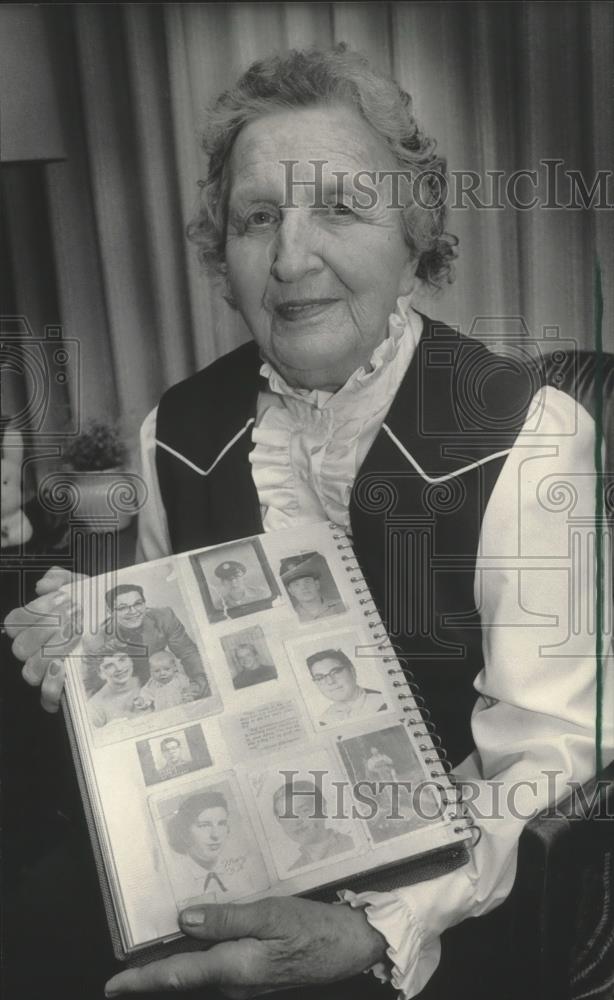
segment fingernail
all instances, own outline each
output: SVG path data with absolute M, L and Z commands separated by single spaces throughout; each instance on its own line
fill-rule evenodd
M 57 676 L 61 671 L 62 667 L 62 663 L 56 660 L 50 664 L 49 671 L 52 676 Z
M 119 995 L 117 990 L 111 986 L 105 986 L 104 993 L 105 997 L 109 998 Z
M 204 914 L 202 910 L 198 909 L 187 909 L 181 913 L 180 917 L 183 924 L 187 926 L 201 926 L 204 922 Z

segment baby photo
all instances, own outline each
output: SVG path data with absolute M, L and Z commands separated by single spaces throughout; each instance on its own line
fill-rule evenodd
M 218 547 L 213 551 L 194 554 L 189 558 L 196 577 L 209 621 L 215 623 L 225 619 L 233 619 L 271 608 L 279 595 L 279 589 L 258 538 Z
M 224 780 L 196 785 L 179 795 L 152 800 L 151 808 L 168 875 L 178 907 L 194 902 L 224 902 L 240 899 L 265 890 L 269 883 L 262 857 L 235 779 L 230 775 Z

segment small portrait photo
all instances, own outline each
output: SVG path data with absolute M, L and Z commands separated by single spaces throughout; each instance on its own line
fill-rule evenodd
M 213 624 L 226 619 L 233 619 L 271 608 L 280 597 L 280 592 L 259 540 L 255 538 L 219 547 L 212 551 L 190 555 L 190 561 L 196 577 L 209 621 Z
M 269 880 L 255 834 L 234 778 L 230 774 L 226 779 L 194 786 L 180 795 L 152 800 L 151 805 L 156 829 L 176 903 L 179 908 L 191 902 L 225 902 L 243 898 L 265 891 L 269 886 Z
M 250 775 L 250 781 L 280 879 L 288 878 L 307 870 L 320 867 L 341 858 L 357 854 L 361 845 L 357 836 L 356 826 L 350 818 L 338 813 L 338 802 L 335 787 L 332 783 L 336 776 L 329 753 L 314 754 L 309 766 L 274 768 Z
M 220 638 L 231 675 L 234 688 L 238 690 L 279 678 L 261 626 L 253 626 Z
M 300 623 L 307 623 L 345 613 L 348 609 L 343 602 L 325 557 L 315 551 L 283 557 L 280 562 L 279 574 Z
M 107 586 L 104 577 L 92 581 L 91 598 L 97 605 L 98 623 L 95 629 L 86 631 L 82 644 L 81 674 L 90 721 L 95 730 L 120 721 L 133 721 L 159 711 L 210 697 L 211 691 L 199 648 L 194 640 L 196 629 L 182 595 L 172 566 L 164 564 L 144 570 L 138 568 L 119 573 L 113 586 Z
M 346 739 L 340 738 L 337 745 L 352 784 L 369 783 L 361 787 L 362 806 L 361 810 L 373 841 L 379 843 L 424 827 L 425 823 L 440 817 L 441 809 L 433 784 L 426 780 L 424 771 L 404 725 L 396 725 L 377 731 Z M 365 796 L 370 802 L 365 810 Z
M 137 741 L 136 746 L 145 783 L 147 786 L 169 780 L 211 766 L 212 760 L 200 725 L 195 724 L 175 732 L 167 733 L 163 736 Z
M 392 706 L 392 700 L 384 689 L 384 676 L 376 660 L 357 657 L 359 639 L 355 630 L 325 633 L 308 639 L 287 641 L 285 645 L 310 714 L 317 730 L 389 711 Z

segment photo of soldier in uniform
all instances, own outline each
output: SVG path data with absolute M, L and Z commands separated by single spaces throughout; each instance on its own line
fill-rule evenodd
M 259 540 L 252 539 L 217 548 L 212 552 L 196 553 L 189 558 L 197 579 L 209 621 L 215 623 L 226 618 L 233 619 L 271 608 L 279 594 L 279 590 Z
M 306 623 L 345 613 L 347 609 L 342 600 L 325 558 L 317 552 L 286 556 L 281 560 L 279 570 L 280 577 L 288 594 L 293 608 L 300 622 Z

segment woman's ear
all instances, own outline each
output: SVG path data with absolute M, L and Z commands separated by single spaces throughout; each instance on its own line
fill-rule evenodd
M 408 255 L 408 259 L 405 263 L 401 272 L 399 283 L 399 296 L 410 296 L 415 290 L 418 284 L 418 280 L 416 273 L 419 261 L 419 257 L 412 257 Z

